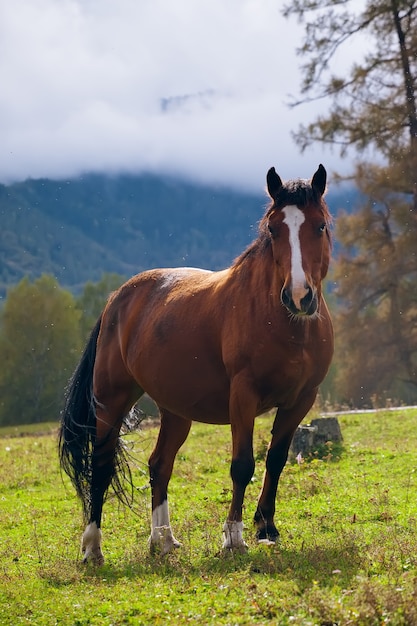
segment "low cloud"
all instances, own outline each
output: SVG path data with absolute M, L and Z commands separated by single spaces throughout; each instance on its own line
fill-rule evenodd
M 263 188 L 266 170 L 273 164 L 283 177 L 310 176 L 320 161 L 329 161 L 338 170 L 347 166 L 320 146 L 301 156 L 290 135 L 300 124 L 313 118 L 319 109 L 305 105 L 290 110 L 286 104 L 290 94 L 297 94 L 300 78 L 295 50 L 302 35 L 301 26 L 282 18 L 276 0 L 203 0 L 197 3 L 192 0 L 119 0 L 19 0 L 19 12 L 12 3 L 4 3 L 1 9 L 0 102 L 0 180 L 6 182 L 33 177 L 71 177 L 87 171 L 132 172 L 148 171 L 179 175 L 203 182 L 230 185 L 256 190 Z

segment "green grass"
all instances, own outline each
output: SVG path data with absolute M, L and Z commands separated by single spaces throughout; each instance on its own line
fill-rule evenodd
M 277 524 L 282 536 L 280 544 L 272 548 L 255 544 L 251 522 L 263 475 L 263 460 L 271 426 L 271 418 L 258 418 L 255 433 L 256 471 L 245 501 L 245 535 L 250 551 L 243 555 L 221 553 L 221 532 L 231 494 L 229 471 L 231 442 L 229 428 L 194 424 L 188 439 L 178 455 L 170 488 L 171 520 L 176 537 L 184 543 L 181 549 L 165 557 L 151 557 L 147 547 L 150 525 L 150 499 L 146 463 L 158 431 L 152 428 L 129 438 L 135 443 L 136 512 L 124 508 L 113 498 L 105 506 L 103 525 L 105 565 L 98 569 L 80 564 L 81 508 L 67 479 L 60 476 L 53 425 L 45 428 L 46 435 L 11 437 L 13 433 L 0 431 L 0 624 L 77 625 L 247 624 L 330 625 L 417 624 L 417 511 L 416 490 L 417 432 L 415 427 L 417 410 L 340 417 L 345 449 L 340 457 L 330 450 L 326 458 L 300 464 L 288 464 L 282 476 L 277 505 Z

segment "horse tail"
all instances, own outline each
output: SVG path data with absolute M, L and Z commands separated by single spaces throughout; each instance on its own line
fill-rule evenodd
M 66 389 L 64 407 L 61 414 L 61 422 L 59 434 L 59 455 L 61 468 L 68 474 L 82 503 L 85 517 L 87 517 L 89 512 L 91 499 L 92 463 L 96 431 L 96 417 L 92 386 L 97 340 L 101 325 L 101 315 L 91 333 L 91 334 L 79 363 Z
M 66 389 L 64 407 L 62 411 L 58 445 L 61 468 L 67 473 L 82 503 L 84 517 L 88 522 L 91 511 L 92 499 L 93 464 L 101 454 L 100 447 L 96 450 L 96 408 L 93 390 L 93 373 L 96 356 L 97 341 L 102 321 L 102 314 L 92 331 L 80 361 Z M 131 507 L 134 499 L 134 489 L 131 472 L 129 465 L 129 451 L 119 436 L 114 450 L 108 477 L 109 483 L 118 499 L 124 504 Z M 128 432 L 138 427 L 143 416 L 140 411 L 131 410 L 122 420 L 122 430 Z

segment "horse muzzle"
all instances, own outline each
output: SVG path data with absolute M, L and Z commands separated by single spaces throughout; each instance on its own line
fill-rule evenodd
M 293 290 L 291 287 L 283 287 L 281 294 L 281 302 L 288 310 L 292 315 L 301 317 L 304 316 L 311 317 L 316 315 L 318 311 L 318 298 L 316 289 L 308 285 Z

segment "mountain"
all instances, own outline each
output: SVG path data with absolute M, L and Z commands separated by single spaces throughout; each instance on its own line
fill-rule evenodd
M 45 179 L 31 180 L 6 186 L 0 184 L 0 295 L 4 296 L 7 287 L 16 283 L 25 275 L 34 278 L 43 273 L 53 274 L 62 286 L 77 293 L 87 281 L 98 281 L 104 272 L 114 272 L 128 277 L 147 268 L 162 266 L 194 266 L 219 269 L 227 266 L 256 236 L 258 223 L 268 203 L 267 195 L 250 194 L 219 187 L 202 186 L 181 180 L 144 174 L 111 176 L 90 174 L 76 179 L 57 181 Z M 355 196 L 354 190 L 336 190 L 328 194 L 327 199 L 334 215 L 342 207 L 350 212 Z

